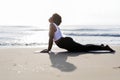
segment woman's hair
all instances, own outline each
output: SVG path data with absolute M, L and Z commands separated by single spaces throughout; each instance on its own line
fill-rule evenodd
M 59 26 L 62 21 L 62 19 L 60 15 L 56 13 L 54 14 L 53 14 L 52 18 L 53 16 L 53 22 L 57 24 Z

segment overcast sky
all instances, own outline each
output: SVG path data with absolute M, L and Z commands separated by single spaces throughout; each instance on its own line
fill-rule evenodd
M 48 18 L 54 13 L 58 13 L 62 16 L 63 20 L 62 26 L 63 25 L 120 25 L 120 0 L 0 0 L 0 25 L 23 25 L 36 26 L 47 25 L 48 23 Z

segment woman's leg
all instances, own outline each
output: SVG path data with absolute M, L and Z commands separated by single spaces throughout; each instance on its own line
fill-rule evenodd
M 65 49 L 71 52 L 85 52 L 99 50 L 108 50 L 112 52 L 114 52 L 114 50 L 113 50 L 108 46 L 104 46 L 103 44 L 101 45 L 95 45 L 91 44 L 83 45 L 76 42 L 71 38 L 69 37 L 65 37 L 64 39 L 63 37 L 57 45 L 61 48 Z
M 89 44 L 85 45 L 84 45 L 87 51 L 91 51 L 100 50 L 107 50 L 113 52 L 115 51 L 108 46 L 109 45 L 105 46 L 103 44 L 99 45 Z

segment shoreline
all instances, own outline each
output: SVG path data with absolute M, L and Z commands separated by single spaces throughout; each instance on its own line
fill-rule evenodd
M 38 46 L 0 46 L 0 48 L 47 48 L 49 46 L 47 45 L 42 45 Z M 110 47 L 119 46 L 120 46 L 120 44 L 103 44 L 105 45 L 109 45 Z M 53 44 L 53 48 L 60 48 L 55 44 Z M 97 45 L 96 43 L 95 45 Z M 99 43 L 98 45 L 100 45 Z M 83 45 L 84 45 L 84 44 L 83 43 Z

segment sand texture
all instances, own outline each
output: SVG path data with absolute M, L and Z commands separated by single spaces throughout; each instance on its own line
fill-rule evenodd
M 120 46 L 112 46 L 113 49 L 117 51 L 114 53 L 104 53 L 106 52 L 98 53 L 69 53 L 61 49 L 57 48 L 53 48 L 52 50 L 53 52 L 49 54 L 47 53 L 39 53 L 34 51 L 40 51 L 44 48 L 0 48 L 0 80 L 120 80 Z

